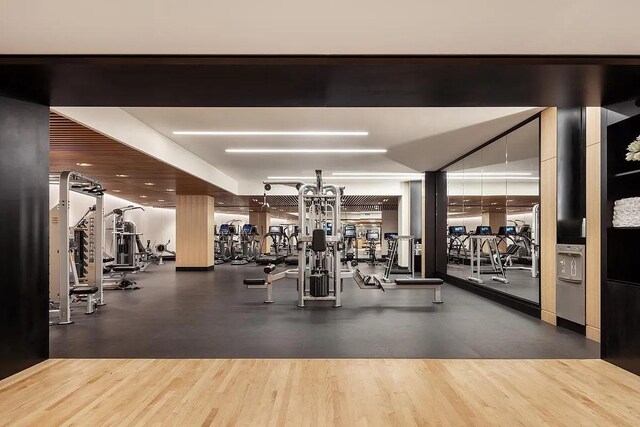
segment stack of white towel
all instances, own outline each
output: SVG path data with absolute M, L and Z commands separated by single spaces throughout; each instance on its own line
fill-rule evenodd
M 627 198 L 618 200 L 614 202 L 613 227 L 640 227 L 640 197 L 635 197 L 631 198 Z

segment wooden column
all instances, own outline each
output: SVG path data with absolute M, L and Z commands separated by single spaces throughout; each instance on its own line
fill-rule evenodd
M 249 217 L 249 222 L 257 227 L 258 231 L 260 234 L 261 238 L 268 232 L 270 224 L 271 217 L 271 213 L 267 211 L 259 211 L 257 212 L 250 212 Z M 270 243 L 263 239 L 263 244 L 261 250 L 262 253 L 269 253 L 269 245 Z
M 601 107 L 586 107 L 586 203 L 587 218 L 586 253 L 586 337 L 600 343 L 601 315 L 601 231 Z
M 556 261 L 555 257 L 557 237 L 557 108 L 553 107 L 544 110 L 541 114 L 541 154 L 540 158 L 541 164 L 540 170 L 541 208 L 541 240 L 540 244 L 541 266 L 541 292 L 540 299 L 542 320 L 555 325 L 556 321 Z
M 195 271 L 212 270 L 214 265 L 214 198 L 207 195 L 176 195 L 176 271 Z
M 482 215 L 482 225 L 489 225 L 494 233 L 497 233 L 500 227 L 506 225 L 507 221 L 507 216 L 505 212 L 483 212 Z M 506 243 L 502 242 L 499 246 L 500 252 L 506 251 Z M 487 252 L 489 250 L 488 245 L 485 248 Z

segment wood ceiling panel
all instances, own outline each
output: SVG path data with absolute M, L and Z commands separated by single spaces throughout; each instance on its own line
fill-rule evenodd
M 206 194 L 216 197 L 224 197 L 232 194 L 231 193 L 138 151 L 106 136 L 51 111 L 50 116 L 50 172 L 56 174 L 68 170 L 76 170 L 100 181 L 109 193 L 136 203 L 157 206 L 175 206 L 175 194 Z M 92 166 L 79 166 L 83 163 L 87 163 Z M 152 187 L 144 183 L 153 183 Z M 127 175 L 120 178 L 116 175 Z
M 108 193 L 144 205 L 166 207 L 175 207 L 175 194 L 207 194 L 215 197 L 218 211 L 238 214 L 261 209 L 264 195 L 252 195 L 238 196 L 162 162 L 58 114 L 50 112 L 50 172 L 55 175 L 68 170 L 76 170 L 101 182 Z M 343 210 L 347 212 L 358 212 L 397 209 L 399 197 L 395 196 L 377 196 L 373 195 L 359 196 L 343 196 Z M 288 213 L 297 211 L 297 195 L 267 195 L 267 201 L 273 214 L 293 219 Z M 87 163 L 92 166 L 79 166 L 83 163 Z M 152 187 L 144 183 L 153 183 Z

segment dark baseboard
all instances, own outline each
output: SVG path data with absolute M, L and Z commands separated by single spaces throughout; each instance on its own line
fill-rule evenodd
M 581 325 L 572 321 L 560 317 L 556 317 L 556 325 L 580 334 L 584 336 L 585 334 L 586 336 L 586 327 L 585 325 Z
M 183 271 L 213 271 L 214 269 L 214 265 L 210 265 L 212 266 L 204 267 L 176 267 L 176 271 L 178 272 Z
M 516 297 L 488 288 L 476 285 L 470 282 L 451 275 L 436 273 L 436 276 L 444 280 L 445 282 L 475 294 L 499 303 L 508 307 L 519 311 L 536 318 L 541 318 L 540 307 L 536 304 L 520 298 Z

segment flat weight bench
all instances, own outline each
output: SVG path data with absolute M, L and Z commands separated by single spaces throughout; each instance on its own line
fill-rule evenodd
M 70 296 L 86 296 L 86 300 L 87 304 L 85 314 L 91 314 L 95 312 L 95 308 L 96 306 L 95 301 L 93 296 L 99 291 L 98 287 L 92 286 L 76 286 L 78 287 L 71 288 L 69 292 Z
M 120 265 L 111 265 L 110 268 L 110 272 L 116 273 L 120 273 L 121 275 L 119 279 L 116 283 L 115 287 L 109 287 L 109 289 L 122 289 L 120 290 L 129 289 L 138 289 L 136 282 L 129 280 L 126 278 L 128 274 L 133 273 L 140 271 L 140 266 Z
M 434 289 L 434 296 L 433 303 L 438 304 L 443 303 L 441 293 L 441 288 L 444 280 L 437 278 L 397 278 L 394 283 L 382 284 L 377 277 L 373 276 L 376 285 L 383 291 L 389 290 L 406 289 Z
M 268 275 L 267 279 L 263 278 L 251 278 L 243 280 L 243 284 L 249 289 L 267 289 L 267 299 L 263 302 L 270 304 L 274 302 L 272 296 L 272 292 L 271 273 L 273 273 L 276 267 L 275 264 L 269 264 L 263 269 L 264 273 Z

